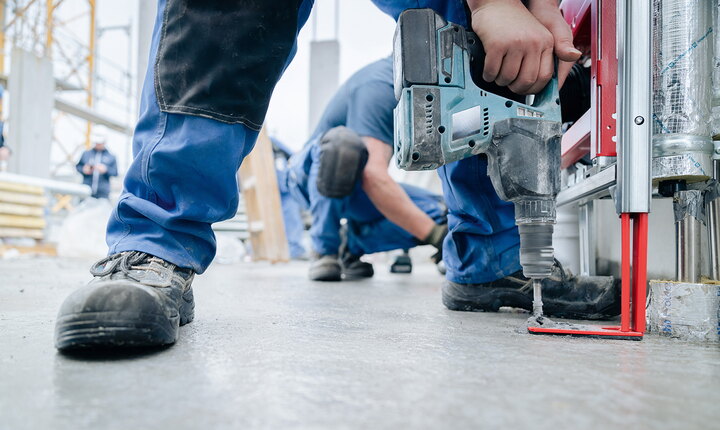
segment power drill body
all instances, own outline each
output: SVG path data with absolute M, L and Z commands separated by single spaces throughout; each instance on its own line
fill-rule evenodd
M 428 170 L 469 157 L 484 154 L 488 157 L 488 173 L 496 191 L 501 199 L 515 203 L 515 215 L 520 235 L 520 260 L 525 277 L 537 279 L 549 276 L 554 262 L 552 234 L 556 217 L 555 199 L 560 187 L 560 150 L 561 120 L 557 79 L 553 78 L 544 90 L 535 96 L 532 104 L 520 103 L 517 96 L 505 89 L 481 80 L 484 51 L 475 33 L 446 21 L 430 9 L 411 9 L 401 13 L 394 39 L 394 67 L 395 93 L 399 101 L 395 111 L 395 145 L 397 166 L 405 170 Z

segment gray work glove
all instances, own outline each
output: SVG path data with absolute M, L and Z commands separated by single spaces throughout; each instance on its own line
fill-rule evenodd
M 435 263 L 441 262 L 442 258 L 442 252 L 443 242 L 445 238 L 448 233 L 448 228 L 447 224 L 436 224 L 426 238 L 423 239 L 422 243 L 431 245 L 435 247 L 438 252 L 431 257 Z

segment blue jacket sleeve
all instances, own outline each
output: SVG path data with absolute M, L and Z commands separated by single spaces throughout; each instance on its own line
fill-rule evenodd
M 117 176 L 118 174 L 116 157 L 114 155 L 110 154 L 109 153 L 111 161 L 110 162 L 107 166 L 107 170 L 106 174 L 110 177 Z
M 84 167 L 87 162 L 86 152 L 82 152 L 84 153 L 81 155 L 80 159 L 76 165 L 76 169 L 80 174 L 84 175 L 83 171 L 82 171 Z
M 387 144 L 392 145 L 394 137 L 393 132 L 393 111 L 397 103 L 391 83 L 377 82 L 371 82 L 356 90 L 349 101 L 346 126 L 361 136 L 373 137 Z

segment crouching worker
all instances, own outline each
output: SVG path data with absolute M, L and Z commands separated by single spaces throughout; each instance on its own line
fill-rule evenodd
M 312 137 L 302 150 L 291 158 L 288 179 L 288 184 L 294 195 L 309 208 L 312 215 L 312 225 L 310 231 L 315 258 L 309 272 L 310 279 L 320 281 L 338 281 L 345 278 L 370 277 L 375 273 L 371 264 L 360 261 L 361 255 L 429 244 L 440 250 L 447 231 L 444 204 L 441 197 L 413 186 L 397 184 L 388 173 L 388 164 L 393 154 L 393 110 L 396 104 L 393 89 L 392 60 L 387 58 L 371 64 L 360 70 L 343 85 L 328 104 Z M 341 232 L 341 219 L 347 219 L 345 234 Z

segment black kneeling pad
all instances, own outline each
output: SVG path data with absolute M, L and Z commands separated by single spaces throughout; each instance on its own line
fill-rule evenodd
M 353 131 L 343 126 L 339 126 L 327 131 L 321 139 L 320 163 L 317 184 L 318 191 L 324 196 L 332 198 L 342 198 L 351 194 L 360 178 L 368 158 L 368 151 L 361 138 Z

